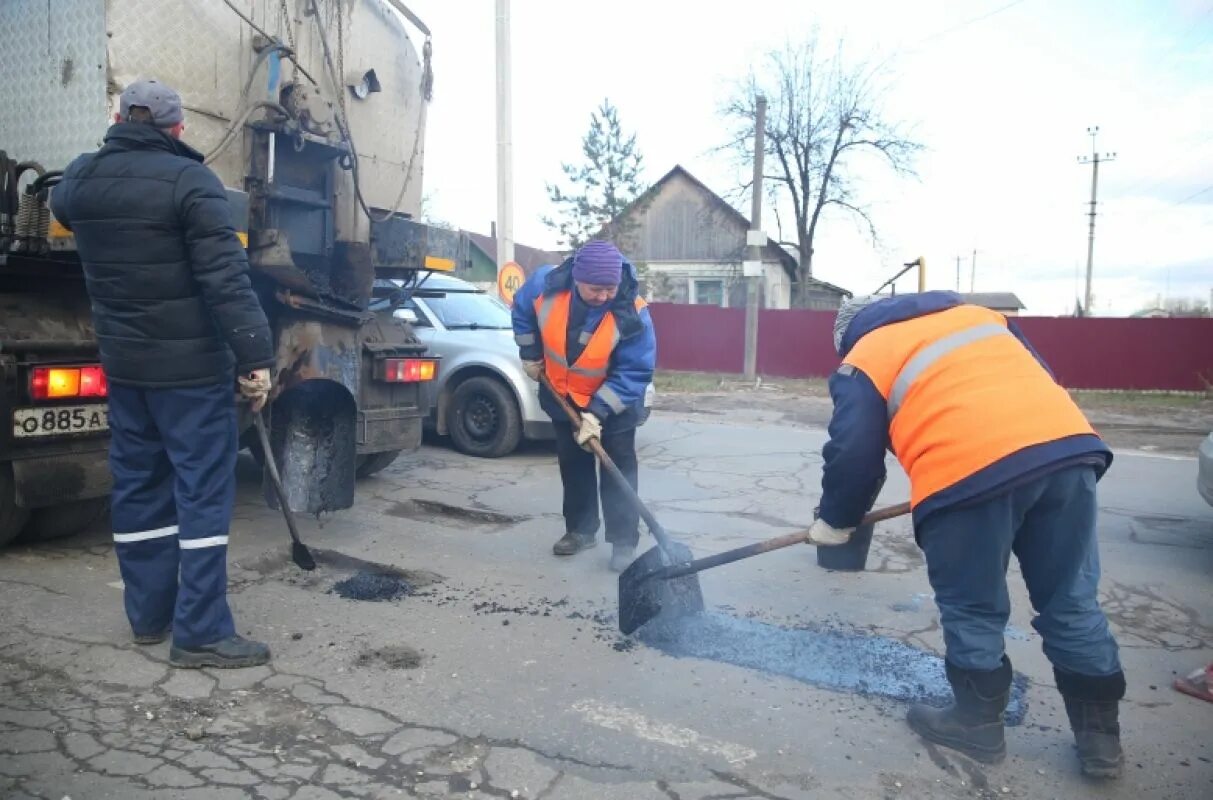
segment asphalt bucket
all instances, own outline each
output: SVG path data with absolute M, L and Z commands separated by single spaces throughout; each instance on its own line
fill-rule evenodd
M 844 544 L 817 547 L 817 566 L 827 569 L 842 571 L 864 571 L 875 527 L 874 523 L 856 528 L 850 540 Z

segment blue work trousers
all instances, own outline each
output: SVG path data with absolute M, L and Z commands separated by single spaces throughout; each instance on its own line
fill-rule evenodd
M 1031 623 L 1042 638 L 1044 653 L 1056 668 L 1083 676 L 1105 676 L 1121 671 L 1117 645 L 1097 600 L 1100 567 L 1096 530 L 1096 474 L 1093 466 L 1077 465 L 1040 477 L 1005 493 L 972 505 L 945 509 L 927 517 L 919 527 L 918 538 L 926 558 L 928 573 L 940 614 L 948 661 L 961 669 L 988 671 L 999 667 L 1004 653 L 1004 631 L 1011 611 L 1006 576 L 1011 552 L 1017 557 L 1036 616 Z
M 216 384 L 182 388 L 147 389 L 111 384 L 109 391 L 110 463 L 113 476 L 112 517 L 116 553 L 125 587 L 125 608 L 134 634 L 154 634 L 172 626 L 174 645 L 188 648 L 208 644 L 232 636 L 236 630 L 227 601 L 226 559 L 229 528 L 235 497 L 235 470 L 238 431 L 232 380 Z

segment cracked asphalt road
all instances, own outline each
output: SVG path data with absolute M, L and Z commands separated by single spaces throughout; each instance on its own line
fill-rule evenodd
M 1017 573 L 1011 582 L 1015 607 L 1008 633 L 1008 654 L 1028 680 L 1025 722 L 1009 730 L 1009 759 L 991 768 L 921 743 L 904 727 L 905 704 L 874 694 L 852 694 L 733 664 L 671 656 L 619 636 L 614 627 L 615 585 L 603 546 L 568 560 L 551 557 L 550 545 L 562 532 L 555 456 L 538 446 L 497 462 L 465 458 L 440 445 L 429 445 L 361 486 L 354 510 L 303 524 L 305 540 L 319 551 L 321 569 L 305 575 L 288 564 L 282 520 L 259 502 L 257 478 L 245 463 L 231 550 L 232 603 L 241 632 L 268 640 L 275 653 L 271 667 L 237 671 L 177 671 L 167 667 L 167 646 L 133 647 L 121 610 L 120 579 L 105 529 L 51 545 L 11 548 L 0 555 L 0 797 L 9 798 L 534 798 L 604 800 L 845 797 L 1202 798 L 1213 794 L 1213 750 L 1207 740 L 1213 707 L 1171 691 L 1170 680 L 1213 659 L 1213 512 L 1195 494 L 1193 460 L 1123 452 L 1101 486 L 1104 600 L 1124 653 L 1130 686 L 1123 714 L 1128 763 L 1122 783 L 1095 787 L 1079 779 L 1065 720 Z M 703 417 L 659 412 L 641 432 L 642 493 L 671 533 L 704 554 L 788 532 L 807 523 L 817 499 L 822 431 L 761 420 L 739 423 L 736 412 Z M 827 625 L 940 653 L 942 642 L 922 560 L 904 519 L 879 526 L 865 574 L 830 573 L 816 568 L 813 549 L 797 547 L 704 574 L 704 593 L 713 612 L 780 626 Z M 390 602 L 357 602 L 330 592 L 340 579 L 391 569 L 413 592 Z M 906 481 L 894 468 L 880 502 L 904 500 Z

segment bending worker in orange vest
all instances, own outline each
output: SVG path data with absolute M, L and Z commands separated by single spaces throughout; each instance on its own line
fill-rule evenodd
M 988 763 L 1005 758 L 1003 718 L 1013 675 L 1002 637 L 1010 612 L 1006 575 L 1010 554 L 1017 556 L 1036 616 L 1032 624 L 1041 636 L 1076 739 L 1082 771 L 1090 777 L 1118 777 L 1123 765 L 1117 709 L 1126 687 L 1117 647 L 1096 597 L 1100 571 L 1096 532 L 1096 484 L 1113 456 L 1013 323 L 994 311 L 966 304 L 951 291 L 890 297 L 857 298 L 841 308 L 835 324 L 835 346 L 844 362 L 829 381 L 835 406 L 824 456 L 823 496 L 811 539 L 820 544 L 844 543 L 874 499 L 885 474 L 885 450 L 892 450 L 910 477 L 915 534 L 925 558 L 944 633 L 947 675 L 955 701 L 943 710 L 916 704 L 907 715 L 910 727 L 925 738 Z
M 555 555 L 571 555 L 594 546 L 599 525 L 599 487 L 594 456 L 583 447 L 595 437 L 635 489 L 638 472 L 634 431 L 640 422 L 645 392 L 652 379 L 656 354 L 655 334 L 648 309 L 639 295 L 636 270 L 609 241 L 591 241 L 558 267 L 544 267 L 535 272 L 515 295 L 512 314 L 513 329 L 527 373 L 535 380 L 545 371 L 553 386 L 582 411 L 582 423 L 576 432 L 551 394 L 541 386 L 540 403 L 554 422 L 563 494 L 563 512 L 566 534 L 552 547 Z M 633 559 L 638 541 L 639 513 L 603 470 L 601 478 L 601 503 L 607 541 L 612 544 L 611 570 L 622 571 Z

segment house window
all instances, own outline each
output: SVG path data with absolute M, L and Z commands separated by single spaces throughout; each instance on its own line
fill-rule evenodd
M 692 304 L 703 305 L 726 306 L 726 299 L 724 289 L 724 281 L 720 279 L 692 279 Z

